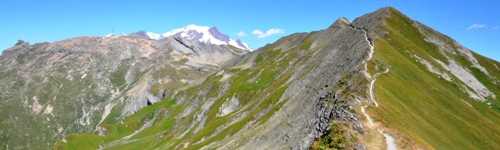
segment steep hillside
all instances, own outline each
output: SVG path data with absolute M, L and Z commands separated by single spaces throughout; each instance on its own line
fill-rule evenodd
M 374 91 L 378 105 L 369 106 L 369 112 L 375 121 L 382 123 L 386 131 L 396 136 L 398 145 L 403 148 L 412 148 L 416 147 L 434 149 L 494 149 L 500 147 L 500 107 L 499 103 L 500 85 L 500 63 L 481 56 L 460 45 L 448 37 L 435 31 L 428 27 L 410 19 L 393 8 L 386 8 L 359 18 L 354 21 L 354 25 L 366 28 L 374 40 L 375 46 L 374 58 L 369 62 L 369 70 L 371 74 L 382 73 L 376 80 Z
M 349 26 L 345 19 L 340 19 L 328 29 L 317 32 L 293 34 L 245 56 L 241 62 L 211 75 L 201 84 L 179 92 L 159 103 L 146 108 L 122 121 L 107 120 L 102 126 L 107 130 L 103 137 L 96 134 L 75 134 L 58 143 L 57 148 L 66 149 L 87 149 L 91 148 L 116 149 L 154 148 L 167 149 L 195 149 L 204 148 L 233 149 L 237 148 L 246 149 L 253 149 L 257 147 L 264 149 L 282 149 L 286 148 L 305 149 L 311 144 L 314 137 L 318 137 L 328 129 L 330 120 L 337 120 L 350 125 L 344 130 L 358 134 L 353 130 L 362 130 L 349 105 L 357 95 L 364 95 L 361 86 L 365 81 L 361 73 L 363 61 L 368 57 L 370 46 L 364 31 Z M 356 147 L 358 143 L 354 139 L 346 144 L 351 147 Z
M 202 82 L 206 77 L 234 59 L 238 59 L 248 51 L 224 45 L 213 45 L 177 37 L 169 37 L 158 40 L 152 40 L 144 38 L 131 36 L 111 36 L 107 37 L 81 37 L 50 43 L 29 44 L 21 41 L 11 48 L 4 51 L 0 58 L 0 125 L 2 129 L 0 133 L 0 147 L 8 147 L 16 149 L 45 149 L 52 146 L 55 141 L 62 138 L 67 134 L 78 132 L 91 132 L 109 116 L 118 117 L 125 117 L 150 104 L 157 102 L 183 88 Z

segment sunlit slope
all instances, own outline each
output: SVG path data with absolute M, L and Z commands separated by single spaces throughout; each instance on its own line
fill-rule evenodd
M 407 18 L 395 9 L 390 8 L 377 13 L 383 13 L 383 23 L 371 29 L 378 29 L 370 32 L 375 36 L 375 51 L 374 58 L 370 63 L 371 73 L 384 71 L 376 68 L 389 68 L 389 72 L 380 76 L 376 82 L 375 92 L 380 107 L 371 107 L 370 112 L 375 114 L 374 118 L 382 123 L 399 137 L 398 142 L 404 146 L 409 146 L 413 143 L 408 141 L 408 137 L 424 147 L 438 149 L 494 149 L 500 147 L 500 111 L 499 106 L 500 86 L 499 82 L 500 76 L 499 63 L 472 52 L 468 53 L 466 49 L 457 44 L 451 39 Z M 474 79 L 466 80 L 467 82 L 460 80 L 468 73 L 456 74 L 463 69 L 475 78 L 492 93 L 484 98 L 478 98 L 473 95 L 479 95 L 473 88 L 480 89 L 477 85 L 473 85 Z M 467 54 L 472 54 L 470 58 Z

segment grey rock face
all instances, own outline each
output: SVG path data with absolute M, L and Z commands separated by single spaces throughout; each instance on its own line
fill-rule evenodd
M 337 30 L 317 33 L 315 41 L 324 45 L 315 56 L 311 59 L 312 63 L 318 63 L 319 66 L 308 74 L 303 80 L 299 80 L 291 83 L 289 89 L 285 92 L 284 99 L 289 99 L 287 103 L 283 106 L 284 112 L 273 116 L 272 120 L 281 120 L 280 124 L 270 125 L 269 132 L 263 133 L 262 137 L 250 142 L 245 146 L 250 148 L 252 144 L 267 146 L 272 149 L 279 145 L 287 145 L 294 149 L 307 149 L 314 138 L 319 137 L 328 127 L 331 118 L 342 119 L 354 119 L 344 104 L 336 105 L 334 104 L 343 101 L 337 93 L 332 93 L 328 87 L 340 86 L 341 80 L 346 74 L 352 74 L 354 75 L 362 69 L 362 61 L 368 56 L 369 48 L 369 43 L 365 42 L 363 33 L 348 26 L 344 26 Z M 282 126 L 287 123 L 289 126 Z
M 363 67 L 362 62 L 369 56 L 370 43 L 366 42 L 365 33 L 352 27 L 347 22 L 340 20 L 326 30 L 312 33 L 306 36 L 298 35 L 293 35 L 286 38 L 286 42 L 278 42 L 272 46 L 281 47 L 283 52 L 297 47 L 291 43 L 295 43 L 294 40 L 302 42 L 306 40 L 313 41 L 309 50 L 313 54 L 304 56 L 307 61 L 302 63 L 298 66 L 290 80 L 289 85 L 280 100 L 284 102 L 283 106 L 265 123 L 259 126 L 251 126 L 239 132 L 231 138 L 223 141 L 218 144 L 213 144 L 204 148 L 217 147 L 223 149 L 255 149 L 256 145 L 260 149 L 308 149 L 313 140 L 325 133 L 328 129 L 332 120 L 343 121 L 353 124 L 353 130 L 363 132 L 356 115 L 351 109 L 353 96 L 345 93 L 358 93 L 358 96 L 364 96 L 362 93 L 364 87 L 360 84 L 365 78 L 360 74 Z M 315 66 L 314 69 L 308 71 L 308 65 Z
M 27 113 L 22 116 L 10 114 L 8 118 L 33 118 L 22 122 L 46 119 L 43 123 L 52 125 L 43 130 L 34 129 L 26 135 L 44 137 L 33 133 L 41 133 L 62 138 L 68 133 L 97 131 L 100 135 L 106 135 L 106 130 L 98 125 L 108 119 L 119 119 L 129 115 L 148 105 L 159 101 L 166 97 L 175 96 L 179 104 L 187 104 L 191 106 L 182 113 L 186 117 L 195 112 L 195 120 L 187 125 L 172 127 L 182 137 L 191 132 L 197 133 L 205 128 L 210 109 L 216 102 L 217 98 L 207 98 L 209 92 L 200 90 L 196 97 L 183 94 L 185 88 L 201 84 L 206 77 L 224 68 L 218 81 L 223 86 L 219 91 L 219 96 L 226 94 L 237 76 L 229 70 L 236 68 L 242 69 L 255 67 L 258 58 L 264 50 L 245 55 L 247 51 L 225 46 L 217 46 L 173 36 L 159 40 L 150 40 L 137 34 L 132 36 L 85 37 L 38 45 L 32 45 L 21 43 L 6 52 L 0 60 L 2 74 L 7 74 L 15 68 L 20 68 L 15 73 L 0 79 L 3 84 L 0 88 L 8 92 L 12 91 L 12 96 L 2 95 L 2 104 L 11 105 L 19 111 Z M 364 60 L 369 56 L 370 44 L 366 39 L 365 32 L 355 28 L 345 19 L 340 19 L 328 29 L 316 32 L 291 35 L 269 46 L 280 51 L 284 55 L 278 61 L 293 53 L 298 53 L 296 57 L 290 57 L 294 62 L 304 60 L 294 65 L 288 65 L 282 74 L 289 71 L 291 76 L 286 83 L 287 88 L 279 99 L 281 106 L 268 121 L 256 126 L 249 124 L 230 138 L 208 145 L 203 148 L 242 149 L 254 149 L 255 145 L 267 149 L 307 149 L 313 140 L 328 130 L 331 120 L 345 121 L 353 124 L 353 129 L 362 132 L 357 118 L 351 109 L 353 96 L 344 93 L 361 93 L 356 96 L 363 96 L 359 82 L 365 80 L 361 74 Z M 219 126 L 213 134 L 221 133 L 224 129 L 250 115 L 249 111 L 253 106 L 244 103 L 234 94 L 218 107 L 217 117 L 229 117 L 229 123 Z M 47 138 L 36 143 L 29 143 L 14 133 L 25 133 L 19 130 L 7 133 L 1 133 L 10 139 L 6 143 L 12 145 L 18 142 L 27 142 L 23 148 L 32 148 L 46 142 L 51 143 L 55 138 Z M 46 93 L 41 88 L 54 83 L 52 93 Z M 259 119 L 271 109 L 264 109 L 255 116 Z M 13 103 L 18 97 L 23 97 L 25 104 Z M 247 82 L 258 82 L 261 72 Z M 11 80 L 21 76 L 23 80 Z M 190 144 L 201 144 L 202 140 Z M 25 91 L 17 94 L 13 91 Z M 28 59 L 18 57 L 33 57 Z M 11 90 L 16 85 L 22 85 Z

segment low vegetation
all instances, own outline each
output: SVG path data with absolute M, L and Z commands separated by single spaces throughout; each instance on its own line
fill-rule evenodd
M 432 147 L 436 149 L 495 149 L 500 147 L 500 128 L 498 124 L 500 120 L 500 114 L 498 110 L 490 109 L 489 105 L 470 98 L 461 88 L 461 82 L 455 79 L 451 82 L 442 79 L 426 70 L 424 66 L 413 60 L 410 55 L 415 54 L 429 60 L 437 59 L 447 63 L 447 59 L 436 47 L 425 41 L 423 37 L 407 18 L 397 12 L 393 12 L 392 16 L 388 19 L 386 28 L 390 32 L 385 36 L 375 40 L 375 52 L 374 61 L 381 61 L 390 65 L 390 72 L 378 78 L 375 91 L 380 107 L 369 109 L 375 114 L 374 118 L 389 128 L 393 128 L 414 140 L 422 147 Z M 498 86 L 493 84 L 494 79 L 489 79 L 479 72 L 469 68 L 486 85 L 495 93 L 499 93 Z M 492 70 L 492 62 L 478 56 L 481 64 L 488 66 L 488 70 Z M 402 147 L 411 146 L 407 143 L 399 143 Z M 495 73 L 498 81 L 498 69 Z

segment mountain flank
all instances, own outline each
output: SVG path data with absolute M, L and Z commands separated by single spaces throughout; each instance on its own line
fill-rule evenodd
M 101 37 L 79 37 L 56 42 L 31 44 L 21 42 L 6 50 L 0 57 L 0 134 L 0 147 L 8 149 L 300 149 L 496 149 L 500 142 L 500 63 L 475 53 L 447 36 L 410 18 L 394 8 L 388 6 L 350 21 L 341 17 L 326 29 L 307 33 L 295 33 L 282 38 L 275 42 L 252 51 L 243 42 L 230 39 L 213 28 L 192 26 L 161 34 L 147 32 Z

